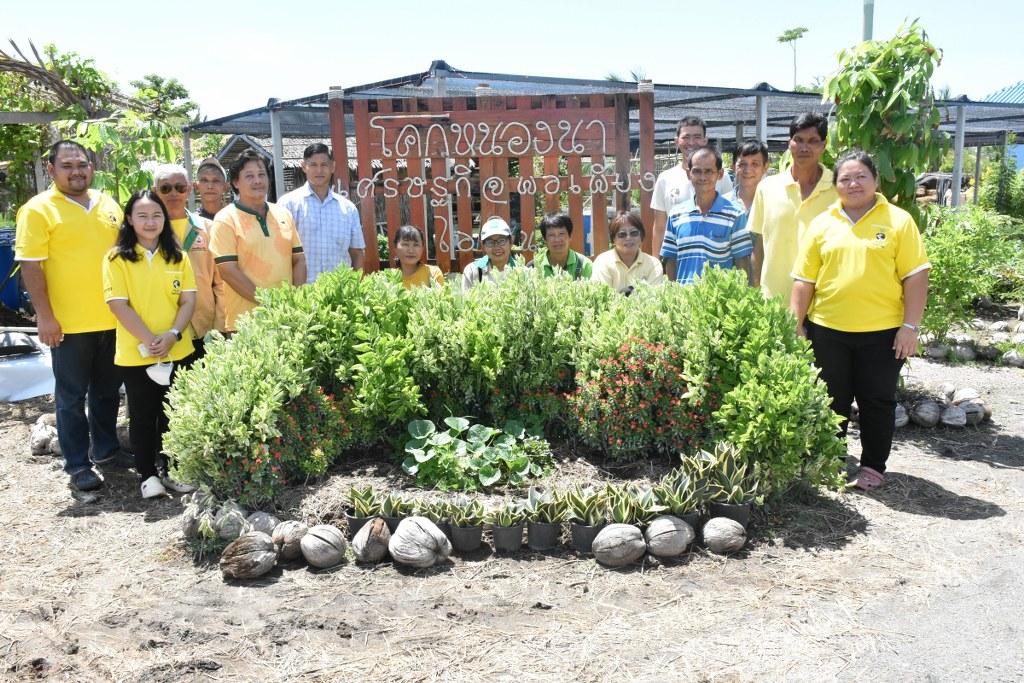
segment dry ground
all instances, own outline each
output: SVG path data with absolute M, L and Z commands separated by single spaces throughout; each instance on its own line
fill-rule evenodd
M 28 426 L 51 405 L 44 400 L 0 406 L 0 530 L 0 679 L 156 681 L 634 681 L 865 681 L 1019 681 L 1024 675 L 1024 370 L 952 367 L 914 360 L 909 380 L 935 387 L 948 379 L 977 386 L 995 410 L 993 425 L 959 431 L 906 429 L 898 434 L 887 487 L 876 494 L 809 495 L 757 520 L 747 550 L 724 559 L 697 549 L 680 561 L 610 571 L 566 550 L 495 558 L 486 551 L 429 570 L 411 571 L 388 564 L 369 569 L 349 564 L 318 573 L 297 565 L 279 568 L 257 583 L 224 582 L 214 564 L 194 561 L 179 536 L 179 501 L 141 502 L 133 475 L 112 471 L 102 500 L 88 505 L 71 498 L 56 459 L 28 455 Z M 323 488 L 292 492 L 290 512 L 329 518 L 336 513 L 348 484 L 368 473 L 358 470 L 333 476 Z M 553 478 L 606 477 L 607 473 L 587 462 L 563 461 Z

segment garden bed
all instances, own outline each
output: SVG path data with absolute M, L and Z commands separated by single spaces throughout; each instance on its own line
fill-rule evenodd
M 40 401 L 4 406 L 0 415 L 0 514 L 8 550 L 0 559 L 0 664 L 10 677 L 134 681 L 211 680 L 557 680 L 602 681 L 611 675 L 658 680 L 915 680 L 924 677 L 1021 679 L 1024 669 L 1010 641 L 1019 630 L 1024 547 L 1024 404 L 1020 398 L 1021 370 L 965 365 L 950 367 L 915 359 L 910 368 L 910 384 L 933 388 L 947 381 L 981 387 L 994 410 L 993 424 L 960 430 L 906 428 L 898 432 L 887 489 L 875 494 L 808 494 L 754 519 L 751 542 L 741 554 L 725 559 L 697 550 L 682 559 L 610 571 L 566 549 L 499 557 L 487 551 L 420 572 L 385 563 L 368 569 L 348 562 L 325 572 L 287 564 L 254 583 L 224 582 L 213 560 L 196 564 L 179 534 L 181 504 L 175 498 L 151 503 L 138 500 L 135 476 L 107 472 L 108 488 L 99 502 L 87 506 L 71 498 L 55 460 L 27 454 L 29 426 L 53 405 Z M 316 487 L 288 487 L 281 498 L 282 516 L 334 521 L 351 486 L 400 487 L 407 479 L 398 466 L 371 459 L 349 462 Z M 556 450 L 550 484 L 661 478 L 663 465 L 601 463 Z

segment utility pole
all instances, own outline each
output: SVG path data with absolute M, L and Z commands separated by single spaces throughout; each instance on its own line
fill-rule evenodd
M 873 22 L 874 0 L 864 0 L 863 5 L 863 40 L 866 41 L 872 40 L 873 32 Z

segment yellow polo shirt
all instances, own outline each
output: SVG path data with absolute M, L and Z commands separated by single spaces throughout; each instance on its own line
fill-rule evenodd
M 827 210 L 837 197 L 832 181 L 832 172 L 822 166 L 822 176 L 806 200 L 802 199 L 799 185 L 788 168 L 775 175 L 764 178 L 758 186 L 749 213 L 747 226 L 750 231 L 761 236 L 764 255 L 761 272 L 761 287 L 766 296 L 781 296 L 784 304 L 788 305 L 792 284 L 791 275 L 798 251 L 800 238 L 815 217 Z
M 136 245 L 137 260 L 133 262 L 117 256 L 114 249 L 104 258 L 102 266 L 105 303 L 115 300 L 126 300 L 149 330 L 156 335 L 172 328 L 180 305 L 180 293 L 196 290 L 195 278 L 189 259 L 184 255 L 178 264 L 165 260 L 160 250 L 150 253 L 140 245 Z M 135 337 L 117 320 L 114 364 L 122 366 L 144 366 L 163 360 L 177 361 L 190 355 L 194 350 L 191 333 L 187 329 L 182 332 L 182 339 L 174 344 L 165 359 L 141 356 L 137 346 L 143 341 Z
M 267 215 L 265 220 L 256 213 L 242 207 L 236 202 L 224 208 L 216 214 L 211 232 L 210 248 L 216 263 L 237 262 L 242 272 L 259 288 L 272 288 L 292 283 L 292 255 L 304 251 L 293 219 L 288 210 L 271 203 L 267 203 Z M 229 284 L 225 283 L 224 292 L 225 330 L 231 332 L 236 330 L 238 316 L 254 308 L 256 304 L 238 294 Z
M 808 318 L 816 324 L 844 332 L 869 332 L 897 328 L 904 320 L 903 279 L 931 267 L 917 226 L 909 213 L 889 203 L 882 194 L 876 194 L 876 205 L 855 223 L 848 218 L 839 201 L 811 222 L 803 242 L 791 277 L 816 285 Z
M 192 213 L 185 218 L 171 220 L 172 229 L 183 249 L 187 253 L 195 276 L 197 293 L 195 309 L 190 323 L 196 338 L 202 339 L 211 329 L 224 330 L 224 313 L 222 303 L 225 285 L 216 270 L 212 253 L 209 248 L 210 241 L 209 228 L 213 223 Z
M 642 281 L 654 284 L 661 284 L 664 280 L 663 268 L 660 261 L 651 255 L 641 251 L 632 265 L 628 266 L 623 262 L 614 248 L 597 255 L 593 262 L 592 280 L 604 282 L 618 291 Z
M 95 190 L 88 190 L 90 202 L 87 208 L 67 198 L 56 187 L 35 196 L 19 209 L 16 222 L 15 259 L 21 261 L 36 261 L 41 263 L 46 282 L 50 304 L 63 332 L 67 334 L 110 330 L 115 328 L 115 318 L 104 301 L 101 263 L 109 249 L 115 244 L 123 212 L 113 199 Z
M 420 264 L 418 268 L 411 276 L 407 277 L 403 276 L 403 285 L 407 290 L 416 287 L 444 286 L 445 282 L 444 276 L 442 272 L 438 267 L 425 264 Z

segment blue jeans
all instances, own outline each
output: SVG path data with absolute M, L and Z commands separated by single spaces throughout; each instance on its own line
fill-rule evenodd
M 115 330 L 66 334 L 60 344 L 51 350 L 52 366 L 55 378 L 55 392 L 58 438 L 65 462 L 64 471 L 71 475 L 90 468 L 90 442 L 93 459 L 102 459 L 119 448 L 116 425 L 121 378 L 113 363 L 115 344 Z M 85 411 L 86 403 L 88 407 L 88 418 Z

